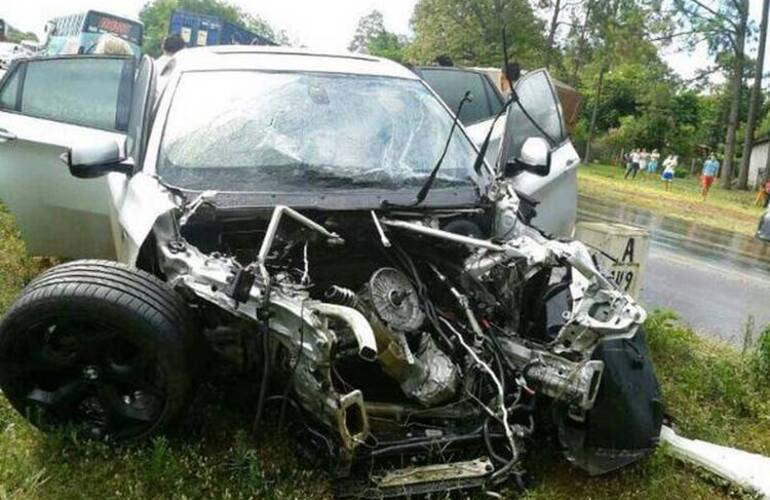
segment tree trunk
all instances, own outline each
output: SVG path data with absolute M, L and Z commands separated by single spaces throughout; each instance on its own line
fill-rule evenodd
M 547 51 L 545 65 L 549 69 L 552 63 L 555 50 L 555 37 L 559 22 L 559 18 L 561 11 L 561 4 L 562 0 L 555 0 L 552 17 L 550 23 L 549 31 L 547 41 Z
M 597 88 L 588 131 L 587 135 L 587 139 L 584 157 L 584 162 L 588 164 L 591 160 L 591 145 L 596 124 L 596 120 L 598 112 L 598 109 L 602 94 L 603 88 L 604 76 L 606 69 L 604 65 L 602 65 L 598 77 Z
M 761 95 L 765 53 L 767 36 L 768 12 L 770 9 L 770 0 L 763 0 L 763 6 L 760 30 L 760 36 L 751 97 L 750 100 L 740 169 L 738 177 L 738 189 L 747 190 L 751 155 L 754 141 L 753 141 Z
M 743 0 L 741 3 L 746 9 L 741 14 L 741 19 L 736 33 L 735 48 L 735 59 L 732 78 L 732 97 L 725 144 L 725 151 L 722 169 L 721 183 L 723 188 L 728 190 L 732 188 L 733 172 L 733 164 L 735 152 L 736 135 L 740 114 L 741 95 L 742 91 L 745 38 L 747 6 L 747 0 Z
M 570 84 L 577 89 L 578 83 L 578 74 L 583 64 L 583 57 L 587 42 L 587 35 L 590 17 L 596 0 L 588 0 L 585 9 L 585 18 L 580 30 L 580 35 L 573 59 L 573 64 Z

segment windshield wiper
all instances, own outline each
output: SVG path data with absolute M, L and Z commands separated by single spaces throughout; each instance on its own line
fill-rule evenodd
M 527 119 L 544 138 L 550 143 L 555 143 L 553 139 L 536 121 L 528 111 L 521 103 L 517 94 L 514 83 L 507 69 L 508 61 L 508 48 L 506 32 L 506 28 L 504 26 L 501 31 L 502 39 L 504 75 L 508 82 L 510 90 L 510 97 L 495 116 L 490 126 L 487 134 L 474 163 L 474 171 L 479 174 L 488 148 L 495 125 L 501 116 L 506 113 L 512 104 L 517 103 L 521 111 Z M 505 141 L 505 132 L 501 141 Z
M 479 175 L 490 141 L 493 132 L 497 122 L 507 111 L 512 104 L 518 100 L 516 93 L 512 89 L 511 96 L 507 102 L 502 106 L 500 110 L 495 116 L 490 125 L 489 129 L 481 146 L 473 166 L 474 172 Z
M 442 153 L 426 181 L 418 193 L 415 201 L 414 206 L 418 205 L 424 201 L 428 194 L 434 182 L 440 168 L 445 158 L 453 136 L 454 131 L 458 124 L 461 111 L 465 103 L 472 101 L 471 92 L 467 91 L 464 95 L 459 104 Z

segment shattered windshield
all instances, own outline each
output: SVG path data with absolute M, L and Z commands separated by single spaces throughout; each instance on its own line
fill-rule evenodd
M 222 191 L 289 192 L 328 190 L 380 190 L 419 189 L 440 157 L 452 124 L 452 117 L 420 81 L 372 76 L 285 72 L 230 71 L 226 72 L 192 72 L 183 74 L 173 98 L 161 145 L 158 172 L 166 181 L 187 189 L 213 189 Z M 454 134 L 433 189 L 473 186 L 472 167 L 476 153 L 467 137 L 458 130 Z

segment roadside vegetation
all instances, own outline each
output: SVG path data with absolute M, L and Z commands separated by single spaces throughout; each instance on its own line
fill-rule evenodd
M 304 467 L 293 451 L 290 431 L 279 429 L 270 418 L 258 436 L 250 432 L 253 409 L 233 394 L 238 390 L 204 386 L 188 419 L 171 436 L 157 438 L 151 442 L 114 448 L 100 443 L 80 441 L 66 430 L 49 437 L 30 427 L 0 396 L 0 499 L 106 498 L 302 498 L 308 500 L 332 497 L 331 484 L 323 471 Z M 770 454 L 770 390 L 766 383 L 770 375 L 770 331 L 758 339 L 758 348 L 745 354 L 701 339 L 669 313 L 655 312 L 646 324 L 651 351 L 675 427 L 684 435 L 737 446 L 750 451 Z M 535 500 L 585 498 L 603 499 L 726 498 L 736 496 L 726 486 L 672 459 L 662 449 L 649 459 L 609 476 L 592 478 L 572 467 L 551 447 L 543 447 L 530 460 L 535 485 L 524 497 Z M 0 207 L 0 316 L 23 284 L 50 262 L 28 257 L 10 216 Z
M 737 232 L 753 237 L 756 231 L 759 219 L 763 209 L 754 204 L 756 193 L 737 190 L 727 191 L 713 187 L 706 202 L 702 201 L 698 176 L 689 175 L 684 178 L 675 178 L 669 193 L 665 191 L 659 175 L 650 175 L 648 180 L 641 171 L 634 180 L 623 178 L 625 170 L 618 166 L 593 163 L 579 166 L 578 175 L 578 186 L 579 194 L 602 200 L 614 201 L 624 206 L 638 207 L 656 214 L 694 222 L 711 227 Z

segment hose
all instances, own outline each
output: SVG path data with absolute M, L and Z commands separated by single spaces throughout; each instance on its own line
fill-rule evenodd
M 486 447 L 489 454 L 491 458 L 498 462 L 503 464 L 509 462 L 509 460 L 499 455 L 494 449 L 489 429 L 489 422 L 491 417 L 486 417 L 483 427 L 483 436 Z
M 270 354 L 269 321 L 270 316 L 269 305 L 269 299 L 271 294 L 272 284 L 272 279 L 267 279 L 262 306 L 258 313 L 261 320 L 263 359 L 263 368 L 256 413 L 252 429 L 255 434 L 260 424 L 264 411 L 270 371 Z

